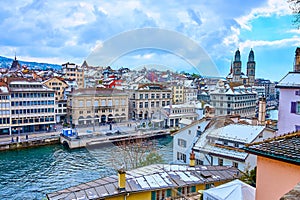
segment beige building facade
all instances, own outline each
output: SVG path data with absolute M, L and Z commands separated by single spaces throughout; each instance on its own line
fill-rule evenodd
M 75 125 L 88 125 L 111 122 L 115 121 L 117 122 L 128 121 L 128 94 L 120 90 L 107 88 L 83 88 L 75 90 L 68 95 L 67 106 L 67 119 L 68 123 Z
M 147 83 L 149 84 L 142 84 L 138 86 L 138 89 L 134 90 L 130 95 L 130 115 L 131 119 L 146 120 L 153 118 L 155 114 L 156 115 L 162 111 L 164 106 L 170 105 L 172 101 L 172 91 L 164 86 L 159 84 Z M 159 118 L 159 116 L 156 117 Z
M 66 87 L 67 89 L 68 85 L 65 81 L 64 81 L 59 78 L 55 77 L 54 77 L 52 78 L 51 78 L 43 82 L 43 84 L 52 89 L 55 91 L 55 100 L 58 101 L 64 100 L 64 91 Z
M 78 88 L 84 88 L 84 72 L 83 68 L 73 63 L 68 63 L 70 62 L 63 64 L 62 63 L 62 68 L 64 75 L 65 73 L 65 78 L 69 79 L 73 79 L 76 80 L 77 84 L 78 84 Z

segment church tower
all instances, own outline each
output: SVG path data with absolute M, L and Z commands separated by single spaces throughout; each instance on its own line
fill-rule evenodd
M 233 82 L 241 82 L 241 63 L 242 65 L 241 60 L 239 48 L 235 53 L 235 55 L 233 65 Z
M 300 72 L 300 49 L 298 46 L 295 52 L 295 56 L 294 67 L 294 72 Z
M 252 86 L 254 85 L 255 81 L 255 66 L 256 64 L 254 60 L 254 53 L 252 49 L 251 50 L 248 57 L 247 68 L 248 84 Z

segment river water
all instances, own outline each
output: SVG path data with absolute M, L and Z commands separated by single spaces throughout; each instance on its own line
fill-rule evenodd
M 17 200 L 46 199 L 46 194 L 55 191 L 89 181 L 114 174 L 117 174 L 111 162 L 111 155 L 116 147 L 113 145 L 106 145 L 97 150 L 84 148 L 80 149 L 70 150 L 66 149 L 60 145 L 52 145 L 48 146 L 12 151 L 0 152 L 0 200 L 6 199 L 11 200 L 15 199 Z M 172 138 L 169 136 L 154 140 L 157 152 L 162 155 L 165 163 L 170 163 L 172 160 Z

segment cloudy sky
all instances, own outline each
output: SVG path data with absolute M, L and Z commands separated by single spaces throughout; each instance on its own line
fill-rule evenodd
M 98 54 L 109 56 L 107 52 L 121 48 L 120 55 L 115 55 L 109 64 L 114 67 L 126 66 L 131 67 L 139 67 L 145 65 L 156 65 L 167 66 L 177 71 L 189 71 L 194 70 L 193 62 L 198 56 L 201 63 L 204 53 L 214 63 L 221 76 L 227 76 L 236 49 L 240 48 L 243 64 L 243 71 L 246 72 L 246 62 L 250 48 L 254 49 L 257 66 L 256 76 L 274 80 L 278 80 L 290 70 L 292 71 L 295 48 L 300 45 L 300 32 L 292 23 L 293 18 L 289 6 L 285 0 L 253 0 L 249 1 L 233 0 L 206 0 L 198 1 L 170 0 L 166 1 L 134 0 L 123 1 L 89 0 L 84 1 L 58 0 L 13 0 L 9 1 L 0 1 L 0 56 L 14 57 L 15 52 L 20 60 L 56 63 L 74 62 L 80 64 L 92 54 L 95 49 L 103 48 Z M 118 36 L 131 31 L 145 28 L 157 28 L 167 31 L 160 35 L 135 33 L 126 39 Z M 150 46 L 140 44 L 143 39 L 148 39 L 157 45 Z M 194 41 L 198 46 L 197 51 L 190 48 L 188 40 Z M 181 34 L 179 38 L 175 33 Z

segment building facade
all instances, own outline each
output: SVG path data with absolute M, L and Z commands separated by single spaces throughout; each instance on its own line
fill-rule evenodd
M 11 114 L 10 96 L 8 88 L 6 84 L 2 82 L 0 82 L 0 135 L 6 135 L 10 134 L 11 116 Z
M 168 127 L 178 127 L 179 125 L 180 120 L 184 119 L 188 119 L 192 121 L 199 119 L 200 112 L 198 115 L 198 111 L 201 110 L 202 113 L 203 111 L 202 109 L 198 107 L 198 104 L 176 104 L 178 105 L 165 106 L 164 109 L 167 117 L 165 122 Z
M 75 125 L 89 125 L 94 124 L 105 123 L 115 121 L 119 122 L 128 120 L 128 94 L 120 90 L 115 89 L 103 88 L 84 88 L 82 89 L 75 90 L 68 95 L 67 106 L 68 106 L 67 113 L 67 119 L 68 123 Z
M 64 91 L 68 86 L 68 84 L 60 78 L 54 77 L 52 78 L 51 78 L 43 82 L 43 84 L 47 86 L 49 88 L 53 89 L 55 92 L 55 100 L 58 101 L 63 100 L 65 99 L 64 95 Z
M 277 123 L 278 130 L 278 134 L 282 134 L 300 130 L 300 69 L 299 65 L 300 61 L 300 48 L 297 48 L 296 50 L 294 70 L 293 72 L 290 72 L 284 77 L 280 80 L 276 87 L 280 90 L 279 102 L 278 115 L 278 125 Z
M 256 188 L 256 200 L 275 199 L 299 199 L 299 192 L 294 191 L 294 195 L 289 198 L 281 198 L 298 184 L 300 180 L 300 153 L 299 148 L 300 136 L 300 132 L 296 132 L 298 133 L 287 134 L 283 136 L 276 137 L 263 141 L 249 144 L 243 148 L 248 152 L 257 156 Z
M 131 92 L 129 100 L 130 108 L 130 115 L 131 119 L 146 120 L 150 119 L 154 117 L 154 115 L 160 115 L 163 110 L 163 107 L 166 106 L 171 105 L 172 97 L 172 91 L 164 86 L 160 84 L 155 84 L 149 83 L 151 84 L 140 84 L 137 89 Z
M 184 103 L 184 85 L 180 83 L 175 84 L 177 85 L 172 86 L 172 104 L 180 104 Z
M 48 88 L 41 83 L 32 80 L 22 79 L 14 80 L 12 79 L 7 82 L 10 94 L 11 123 L 11 134 L 45 131 L 51 131 L 54 129 L 55 121 L 55 93 L 52 89 Z
M 84 88 L 84 72 L 83 68 L 73 63 L 68 63 L 62 64 L 62 70 L 64 75 L 65 73 L 65 78 L 67 79 L 71 79 L 76 80 L 79 89 L 80 88 Z
M 224 82 L 225 81 L 220 80 L 217 84 L 216 89 L 210 93 L 210 96 L 211 104 L 215 109 L 215 116 L 233 115 L 237 114 L 241 116 L 242 117 L 254 117 L 255 115 L 256 104 L 257 98 L 257 93 L 250 87 L 241 86 L 237 87 L 229 86 L 231 85 Z

